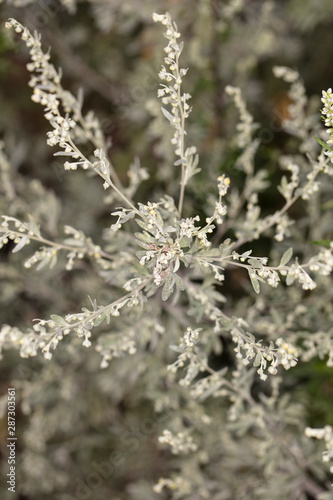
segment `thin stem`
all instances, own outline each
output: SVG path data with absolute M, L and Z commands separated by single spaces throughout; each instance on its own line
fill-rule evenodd
M 318 169 L 315 173 L 312 179 L 307 182 L 302 188 L 297 189 L 298 194 L 293 196 L 289 201 L 287 201 L 283 208 L 271 216 L 268 216 L 264 221 L 263 227 L 259 228 L 258 235 L 259 235 L 274 225 L 283 214 L 288 211 L 291 206 L 306 192 L 307 186 L 311 184 L 320 172 Z M 237 248 L 252 240 L 248 237 L 239 240 L 235 243 L 233 248 Z
M 252 398 L 251 394 L 248 393 L 241 390 L 237 385 L 233 384 L 228 380 L 224 378 L 223 379 L 223 385 L 225 385 L 232 392 L 238 394 L 242 397 L 242 399 L 248 402 L 250 406 L 255 406 L 256 404 L 255 400 Z M 202 367 L 213 376 L 214 376 L 219 373 L 215 370 L 209 367 L 209 365 L 205 362 L 198 356 L 197 358 Z
M 110 159 L 108 158 L 110 174 L 110 176 L 113 182 L 118 188 L 123 189 L 125 189 L 124 188 L 112 163 Z M 91 131 L 86 127 L 86 123 L 80 111 L 80 115 L 79 122 L 82 128 L 85 130 L 87 137 L 96 148 L 99 148 L 99 144 L 96 143 L 95 139 L 91 133 Z M 104 141 L 104 147 L 106 150 L 106 145 Z
M 72 147 L 85 163 L 86 161 L 90 166 L 103 180 L 109 184 L 109 185 L 128 206 L 138 215 L 142 217 L 142 215 L 133 204 L 118 188 L 112 181 L 111 179 L 103 175 L 98 169 L 94 167 L 90 160 L 83 155 L 79 148 L 76 145 L 70 137 L 69 142 Z
M 98 316 L 112 306 L 116 305 L 136 294 L 140 292 L 143 288 L 145 288 L 148 283 L 152 280 L 152 276 L 149 276 L 146 280 L 135 289 L 129 292 L 121 297 L 115 301 L 99 308 L 92 316 L 92 318 L 94 318 Z M 79 321 L 75 323 L 69 323 L 69 327 L 62 327 L 61 330 L 65 330 L 67 328 L 74 329 L 74 328 L 79 326 L 83 322 Z
M 258 231 L 260 235 L 262 233 L 274 225 L 281 216 L 299 199 L 300 195 L 296 195 L 288 201 L 281 210 L 277 212 L 273 215 L 272 216 L 268 216 L 263 222 L 264 222 L 263 227 L 261 227 Z M 247 237 L 239 240 L 235 243 L 233 248 L 237 248 L 250 241 L 251 241 L 251 238 Z
M 228 265 L 232 265 L 243 268 L 248 269 L 254 269 L 250 264 L 246 264 L 233 260 L 227 260 L 233 256 L 221 257 L 209 257 L 201 256 L 203 257 L 194 256 L 194 258 L 200 261 L 205 261 L 225 263 Z M 282 270 L 286 271 L 290 270 L 290 266 L 268 266 L 262 265 L 262 268 L 272 270 L 280 271 Z M 310 266 L 310 261 L 306 263 L 299 266 L 301 268 L 306 268 Z M 256 258 L 249 256 L 249 258 L 257 259 Z M 223 266 L 219 268 L 224 269 Z M 220 266 L 215 266 L 218 267 Z
M 178 213 L 179 217 L 181 217 L 183 205 L 185 188 L 185 165 L 182 165 L 182 174 L 181 183 L 180 196 L 178 209 Z
M 185 116 L 184 111 L 182 105 L 182 99 L 180 89 L 180 84 L 178 87 L 178 108 L 180 113 L 181 119 L 180 143 L 180 156 L 182 160 L 185 160 L 184 156 L 184 152 L 185 146 L 184 148 L 185 125 Z M 181 183 L 179 203 L 178 207 L 178 211 L 179 217 L 181 217 L 183 205 L 185 188 L 186 183 L 185 181 L 186 165 L 182 162 L 181 169 Z M 179 67 L 179 57 L 177 54 L 176 63 L 176 79 L 180 78 Z
M 99 316 L 105 311 L 109 309 L 110 307 L 115 306 L 125 300 L 140 292 L 152 279 L 152 276 L 149 276 L 146 280 L 135 289 L 124 295 L 115 301 L 106 305 L 101 307 L 92 313 L 88 321 L 91 322 L 91 320 Z M 46 332 L 46 335 L 49 334 L 51 338 L 47 340 L 47 346 L 51 343 L 53 339 L 58 337 L 60 330 L 63 334 L 67 329 L 74 330 L 82 324 L 83 320 L 73 323 L 69 323 L 65 326 L 57 325 L 57 331 L 54 335 L 50 332 Z
M 93 255 L 95 253 L 83 247 L 78 247 L 67 245 L 60 243 L 54 242 L 45 238 L 35 235 L 31 235 L 10 229 L 9 228 L 5 230 L 0 227 L 0 232 L 7 233 L 5 232 L 10 232 L 10 234 L 14 235 L 21 238 L 28 235 L 29 240 L 37 241 L 46 245 L 50 247 L 53 247 L 60 250 L 67 250 L 77 252 L 84 252 L 89 255 Z M 99 256 L 112 261 L 114 260 L 114 257 L 107 253 L 101 250 L 98 251 Z

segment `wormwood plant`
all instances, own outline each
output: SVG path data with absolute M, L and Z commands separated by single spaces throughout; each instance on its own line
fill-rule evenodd
M 43 106 L 50 129 L 47 133 L 47 143 L 58 157 L 64 157 L 64 169 L 69 173 L 81 169 L 93 178 L 99 176 L 108 202 L 114 205 L 108 226 L 97 242 L 79 228 L 65 225 L 63 238 L 53 239 L 42 229 L 42 222 L 32 215 L 20 218 L 15 212 L 15 194 L 4 144 L 1 150 L 0 162 L 2 183 L 9 208 L 0 225 L 0 242 L 15 254 L 37 246 L 24 260 L 24 268 L 39 271 L 64 266 L 68 273 L 75 272 L 83 262 L 95 270 L 112 299 L 105 303 L 90 295 L 88 305 L 63 315 L 53 314 L 48 318 L 34 319 L 33 327 L 23 331 L 15 326 L 3 325 L 0 334 L 0 350 L 19 349 L 22 358 L 43 356 L 51 365 L 56 361 L 58 350 L 76 358 L 81 351 L 75 339 L 100 354 L 100 368 L 108 370 L 117 358 L 132 357 L 147 381 L 144 390 L 156 413 L 168 416 L 158 440 L 162 448 L 169 450 L 169 463 L 155 484 L 132 498 L 158 498 L 157 494 L 174 499 L 328 499 L 332 498 L 328 463 L 333 457 L 333 428 L 325 421 L 320 429 L 307 426 L 302 403 L 288 398 L 284 387 L 285 371 L 318 358 L 333 367 L 332 293 L 333 245 L 328 236 L 332 231 L 331 215 L 321 213 L 321 206 L 332 194 L 332 153 L 328 148 L 318 154 L 314 138 L 318 123 L 306 115 L 307 97 L 300 77 L 296 70 L 280 66 L 274 68 L 274 75 L 288 83 L 291 105 L 282 127 L 301 143 L 297 154 L 281 155 L 278 162 L 283 172 L 277 190 L 283 202 L 276 212 L 265 214 L 259 201 L 271 183 L 268 168 L 257 168 L 254 157 L 261 143 L 255 134 L 259 127 L 248 110 L 240 89 L 229 85 L 224 89 L 240 115 L 233 142 L 239 152 L 233 168 L 243 176 L 243 184 L 233 186 L 229 176 L 222 170 L 214 180 L 210 172 L 200 172 L 199 154 L 186 133 L 192 96 L 184 90 L 187 71 L 180 63 L 183 46 L 177 26 L 167 14 L 153 14 L 153 20 L 165 26 L 164 64 L 159 72 L 161 111 L 172 130 L 171 144 L 174 152 L 174 175 L 179 181 L 178 191 L 141 201 L 137 190 L 150 174 L 136 161 L 128 170 L 128 182 L 124 186 L 108 154 L 108 146 L 98 119 L 92 112 L 84 113 L 82 95 L 75 96 L 62 87 L 62 74 L 50 61 L 50 52 L 43 52 L 40 35 L 30 31 L 13 18 L 5 26 L 18 32 L 30 51 L 29 73 L 33 101 Z M 61 471 L 52 478 L 46 465 L 41 489 L 64 498 L 83 498 L 82 491 L 91 492 L 92 485 L 77 490 L 66 473 L 68 458 L 57 461 Z M 34 423 L 26 438 L 32 449 L 22 466 L 23 473 L 29 475 L 28 459 L 38 463 L 48 441 L 57 436 L 57 427 L 47 430 L 40 405 Z M 207 200 L 199 213 L 186 213 L 185 200 L 195 176 L 208 176 Z M 228 291 L 232 268 L 247 273 L 246 295 L 234 298 Z M 333 96 L 330 88 L 323 96 L 325 122 L 332 143 Z M 262 255 L 256 242 L 264 236 L 270 239 L 266 254 Z M 40 448 L 32 446 L 32 430 L 41 433 Z M 23 408 L 28 386 L 22 385 Z M 25 493 L 35 492 L 29 484 Z

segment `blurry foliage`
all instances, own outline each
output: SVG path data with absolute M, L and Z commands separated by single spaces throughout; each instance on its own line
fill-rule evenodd
M 305 425 L 322 426 L 333 422 L 333 373 L 322 361 L 312 360 L 283 375 L 280 402 L 270 407 L 266 399 L 266 412 L 280 411 L 281 425 L 278 436 L 270 436 L 242 421 L 226 424 L 229 404 L 209 397 L 202 405 L 187 398 L 185 390 L 172 382 L 164 367 L 174 359 L 169 344 L 178 344 L 184 328 L 182 303 L 178 309 L 169 304 L 157 317 L 157 297 L 148 307 L 146 331 L 140 324 L 141 348 L 134 357 L 111 360 L 109 368 L 100 371 L 100 354 L 83 348 L 79 339 L 64 339 L 50 363 L 41 358 L 21 359 L 17 353 L 9 350 L 0 364 L 2 393 L 9 385 L 17 388 L 18 406 L 17 493 L 9 498 L 30 500 L 88 498 L 96 500 L 155 500 L 161 497 L 151 489 L 161 475 L 166 477 L 179 470 L 181 460 L 162 449 L 156 440 L 166 426 L 196 429 L 204 445 L 197 460 L 186 456 L 183 472 L 197 484 L 197 492 L 180 498 L 204 500 L 204 487 L 212 488 L 211 500 L 272 499 L 331 499 L 328 476 L 321 463 L 322 443 L 310 442 L 301 434 Z M 332 46 L 333 4 L 330 0 L 229 1 L 215 0 L 153 0 L 41 1 L 2 1 L 1 21 L 13 16 L 33 31 L 41 32 L 44 47 L 51 46 L 53 63 L 64 70 L 63 84 L 74 94 L 84 89 L 84 112 L 93 109 L 100 120 L 118 176 L 125 184 L 128 167 L 137 156 L 150 175 L 136 196 L 137 201 L 157 201 L 164 192 L 176 192 L 179 180 L 171 166 L 174 154 L 169 145 L 170 131 L 156 98 L 163 41 L 159 27 L 151 22 L 152 11 L 172 13 L 186 43 L 181 66 L 190 68 L 185 84 L 193 109 L 186 132 L 199 151 L 201 171 L 189 186 L 184 207 L 185 216 L 206 216 L 214 190 L 209 182 L 225 172 L 234 186 L 241 187 L 245 176 L 234 166 L 241 153 L 233 138 L 238 115 L 224 92 L 225 85 L 240 86 L 255 120 L 261 123 L 256 135 L 262 141 L 256 157 L 256 169 L 264 165 L 273 184 L 279 184 L 278 157 L 298 152 L 299 140 L 283 131 L 281 123 L 288 115 L 287 85 L 271 75 L 275 64 L 298 68 L 310 96 L 308 114 L 319 114 L 321 90 L 333 84 Z M 20 41 L 3 29 L 0 33 L 0 136 L 4 140 L 16 191 L 11 203 L 4 183 L 0 185 L 0 212 L 20 218 L 32 212 L 47 235 L 56 239 L 64 224 L 71 224 L 98 240 L 102 229 L 110 224 L 110 214 L 118 202 L 102 204 L 99 178 L 80 172 L 64 172 L 62 163 L 44 141 L 48 128 L 39 107 L 31 101 L 25 64 L 29 61 Z M 84 259 L 68 274 L 60 266 L 35 273 L 21 265 L 22 257 L 6 247 L 1 250 L 0 273 L 0 321 L 23 328 L 35 318 L 68 313 L 88 304 L 87 293 L 107 304 L 109 290 L 90 262 Z M 228 271 L 222 291 L 235 306 L 232 313 L 241 317 L 252 307 L 248 281 L 239 269 Z M 119 462 L 97 488 L 82 486 L 94 469 L 91 464 L 108 460 L 112 452 L 120 452 Z M 210 355 L 215 369 L 230 364 L 234 345 L 222 338 L 212 341 Z M 321 320 L 310 296 L 296 289 L 291 304 L 304 303 L 314 332 Z M 274 186 L 260 196 L 262 213 L 274 212 L 282 204 Z M 283 317 L 285 288 L 268 291 L 264 300 Z M 255 380 L 252 394 L 265 400 L 274 390 Z M 332 289 L 322 299 L 320 314 L 332 317 Z M 270 239 L 262 238 L 251 247 L 260 255 L 271 251 Z M 5 440 L 1 438 L 2 478 L 7 472 Z M 265 306 L 258 310 L 258 328 L 265 335 Z M 149 335 L 161 318 L 166 333 Z M 280 474 L 277 478 L 266 467 L 278 461 Z M 303 241 L 296 227 L 293 238 L 302 250 Z M 200 426 L 214 414 L 214 429 Z M 290 459 L 287 449 L 295 443 L 296 454 Z M 4 482 L 0 493 L 3 499 L 8 493 Z M 294 206 L 295 215 L 302 214 L 302 206 Z M 6 433 L 5 421 L 1 421 L 1 433 Z M 203 469 L 206 484 L 199 484 Z M 273 441 L 282 440 L 278 452 Z M 224 484 L 217 492 L 222 472 Z M 297 456 L 299 445 L 306 454 Z

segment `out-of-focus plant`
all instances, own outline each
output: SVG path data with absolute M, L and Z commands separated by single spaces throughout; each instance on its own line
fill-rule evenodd
M 5 26 L 17 32 L 30 50 L 30 84 L 33 102 L 42 105 L 47 123 L 47 145 L 53 147 L 56 165 L 63 164 L 61 187 L 70 206 L 64 208 L 52 189 L 16 170 L 24 155 L 7 144 L 0 145 L 1 207 L 0 241 L 4 257 L 0 271 L 4 286 L 3 303 L 19 300 L 0 332 L 0 353 L 17 367 L 13 374 L 20 404 L 21 448 L 18 458 L 17 492 L 35 500 L 49 495 L 63 499 L 104 498 L 109 495 L 123 499 L 231 499 L 331 498 L 330 461 L 333 457 L 332 427 L 326 420 L 311 428 L 308 421 L 306 391 L 300 389 L 292 372 L 305 373 L 315 358 L 331 369 L 333 362 L 331 271 L 333 267 L 332 219 L 322 206 L 331 198 L 333 169 L 329 150 L 320 152 L 314 136 L 325 138 L 298 71 L 279 64 L 272 71 L 286 86 L 287 114 L 279 114 L 280 132 L 290 136 L 290 152 L 280 151 L 274 167 L 282 172 L 277 175 L 262 159 L 261 126 L 253 119 L 239 85 L 263 55 L 272 51 L 280 24 L 273 28 L 273 2 L 263 2 L 256 31 L 251 30 L 253 14 L 241 0 L 224 3 L 198 2 L 202 15 L 187 58 L 205 73 L 213 72 L 216 89 L 203 89 L 202 118 L 191 106 L 191 72 L 181 62 L 187 53 L 177 26 L 169 14 L 153 14 L 153 20 L 165 26 L 164 64 L 151 85 L 158 96 L 146 104 L 154 120 L 145 126 L 146 138 L 154 137 L 148 169 L 135 156 L 125 176 L 113 159 L 109 136 L 97 114 L 86 110 L 82 90 L 75 95 L 64 88 L 62 72 L 50 62 L 50 53 L 43 50 L 40 35 L 11 18 Z M 220 47 L 234 21 L 237 31 L 242 25 L 242 12 L 255 42 L 253 54 L 244 47 L 239 68 L 231 56 L 209 68 L 198 41 L 215 14 L 217 21 L 208 37 L 211 48 Z M 96 22 L 107 32 L 116 14 L 125 17 L 117 30 L 126 29 L 129 3 L 92 2 Z M 213 137 L 211 150 L 198 160 L 205 127 L 211 120 L 224 138 Z M 234 132 L 213 110 L 232 116 L 225 103 L 233 104 L 239 116 Z M 331 90 L 323 93 L 325 121 L 331 135 Z M 197 74 L 192 82 L 192 96 L 200 101 L 200 79 Z M 133 121 L 142 121 L 130 106 L 126 111 Z M 73 10 L 77 2 L 62 2 L 58 5 Z M 234 81 L 223 89 L 218 85 L 228 77 Z M 104 84 L 88 71 L 100 91 Z M 79 71 L 87 73 L 87 67 L 76 61 Z M 271 205 L 264 201 L 266 192 L 274 200 Z M 33 320 L 33 327 L 26 327 L 27 319 Z M 332 390 L 332 377 L 325 391 Z

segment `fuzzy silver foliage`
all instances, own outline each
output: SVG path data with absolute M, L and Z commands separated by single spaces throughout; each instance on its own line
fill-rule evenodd
M 317 358 L 333 367 L 332 291 L 333 243 L 325 237 L 332 228 L 332 219 L 324 215 L 318 220 L 322 204 L 332 193 L 332 151 L 320 151 L 313 138 L 318 132 L 318 119 L 308 115 L 308 99 L 300 74 L 294 69 L 279 65 L 272 71 L 288 87 L 289 111 L 280 128 L 300 142 L 298 152 L 279 155 L 280 183 L 274 187 L 267 167 L 255 165 L 260 142 L 257 132 L 261 125 L 255 122 L 239 85 L 228 85 L 221 91 L 239 116 L 232 142 L 239 152 L 233 168 L 243 175 L 238 183 L 227 172 L 203 171 L 188 121 L 196 119 L 185 84 L 192 67 L 184 68 L 180 61 L 187 48 L 170 13 L 153 14 L 153 21 L 162 25 L 166 42 L 156 98 L 148 106 L 155 123 L 149 134 L 163 138 L 156 148 L 163 166 L 171 160 L 166 173 L 156 173 L 162 185 L 174 188 L 142 200 L 140 189 L 150 176 L 137 157 L 132 161 L 126 181 L 113 164 L 101 122 L 93 112 L 86 112 L 81 91 L 76 97 L 62 86 L 62 72 L 52 64 L 50 52 L 44 50 L 40 35 L 11 17 L 5 26 L 19 34 L 30 52 L 28 67 L 33 102 L 42 106 L 48 126 L 46 143 L 61 160 L 66 175 L 87 174 L 92 182 L 101 179 L 98 202 L 112 205 L 108 225 L 97 241 L 78 226 L 57 223 L 58 202 L 37 180 L 27 188 L 35 193 L 36 207 L 20 199 L 5 144 L 1 143 L 0 156 L 1 193 L 9 208 L 0 221 L 0 247 L 9 247 L 15 260 L 21 255 L 24 271 L 33 275 L 37 270 L 56 277 L 57 268 L 67 275 L 89 268 L 98 280 L 90 291 L 88 277 L 84 283 L 84 292 L 90 300 L 68 312 L 56 295 L 51 316 L 33 319 L 32 327 L 4 324 L 0 330 L 0 354 L 4 358 L 16 349 L 23 360 L 36 359 L 39 364 L 36 370 L 27 369 L 30 376 L 16 378 L 21 410 L 28 418 L 19 465 L 21 475 L 27 479 L 18 486 L 29 498 L 81 498 L 79 492 L 91 490 L 94 499 L 105 498 L 104 484 L 137 449 L 143 449 L 151 435 L 147 421 L 153 430 L 154 447 L 167 456 L 168 464 L 158 468 L 158 474 L 127 489 L 128 497 L 135 500 L 165 498 L 193 500 L 282 499 L 331 498 L 329 471 L 333 472 L 333 447 L 332 428 L 326 421 L 319 429 L 308 426 L 301 401 L 293 394 L 290 398 L 283 387 L 286 373 Z M 140 430 L 128 430 L 114 407 L 106 419 L 106 410 L 122 398 L 128 387 L 135 393 L 137 386 L 153 412 L 140 421 Z M 206 177 L 207 196 L 202 209 L 188 213 L 186 199 L 200 174 Z M 96 470 L 102 483 L 95 489 L 83 479 L 79 466 L 73 466 L 73 456 L 83 445 L 91 458 L 84 460 L 87 477 Z M 231 1 L 221 5 L 219 33 L 223 33 L 247 2 Z M 226 283 L 235 271 L 246 274 L 243 282 L 246 294 L 235 298 L 230 294 Z M 259 196 L 274 188 L 281 202 L 273 213 L 263 213 Z M 266 28 L 274 2 L 264 2 L 257 35 L 260 39 L 273 33 Z M 322 97 L 329 137 L 328 144 L 332 144 L 332 92 L 330 88 Z M 93 434 L 81 443 L 76 428 L 85 433 L 84 416 L 88 406 L 94 404 Z M 265 235 L 271 244 L 268 253 L 258 253 L 256 242 Z M 105 2 L 91 2 L 100 26 Z M 99 461 L 92 451 L 96 439 L 103 452 Z M 89 387 L 88 402 L 78 396 L 86 383 Z M 107 444 L 98 435 L 100 426 L 106 425 Z M 304 214 L 300 228 L 295 207 L 300 206 Z M 99 462 L 108 464 L 109 475 L 103 477 Z M 63 1 L 65 9 L 74 10 L 76 2 Z M 191 46 L 192 57 L 200 59 L 197 46 Z M 85 363 L 88 370 L 77 377 L 81 362 Z M 113 23 L 105 19 L 103 30 Z M 47 214 L 38 209 L 44 202 Z M 106 396 L 97 400 L 95 392 Z M 17 292 L 7 289 L 8 297 Z

